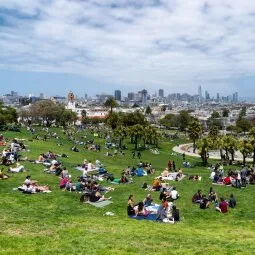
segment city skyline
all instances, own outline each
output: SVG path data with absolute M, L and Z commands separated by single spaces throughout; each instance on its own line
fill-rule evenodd
M 51 0 L 47 1 L 37 0 L 15 0 L 11 1 L 0 1 L 0 42 L 1 46 L 0 57 L 0 94 L 6 93 L 6 89 L 11 90 L 19 90 L 21 94 L 38 93 L 42 92 L 46 95 L 59 94 L 65 94 L 71 90 L 78 94 L 85 93 L 94 95 L 102 91 L 106 92 L 120 90 L 124 93 L 145 89 L 152 93 L 160 88 L 164 89 L 165 93 L 182 93 L 197 94 L 197 87 L 201 84 L 205 90 L 226 95 L 238 90 L 241 97 L 247 97 L 254 93 L 255 72 L 253 39 L 255 35 L 253 28 L 254 21 L 255 3 L 247 0 L 234 1 L 229 0 L 223 1 L 213 0 L 203 1 L 143 0 L 139 1 L 95 0 L 81 1 Z

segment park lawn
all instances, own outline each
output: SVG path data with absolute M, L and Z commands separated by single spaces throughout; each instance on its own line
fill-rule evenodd
M 198 174 L 202 176 L 202 182 L 189 181 L 187 177 L 182 182 L 172 182 L 182 197 L 175 203 L 180 210 L 182 221 L 175 225 L 157 223 L 149 221 L 139 221 L 127 218 L 127 199 L 130 194 L 134 194 L 135 201 L 139 203 L 148 193 L 141 187 L 144 182 L 151 184 L 154 177 L 159 175 L 166 166 L 169 159 L 175 160 L 177 166 L 181 166 L 182 157 L 170 156 L 171 148 L 183 140 L 168 141 L 164 140 L 160 144 L 160 155 L 155 155 L 148 151 L 142 151 L 142 160 L 150 162 L 156 169 L 156 173 L 152 176 L 134 178 L 135 183 L 127 185 L 115 185 L 115 192 L 109 192 L 106 196 L 112 196 L 113 203 L 104 208 L 95 208 L 87 204 L 78 202 L 81 194 L 61 191 L 58 186 L 59 178 L 53 175 L 43 173 L 43 166 L 24 162 L 25 167 L 29 172 L 9 175 L 12 177 L 5 181 L 0 181 L 0 254 L 68 254 L 72 253 L 81 254 L 254 254 L 255 246 L 254 242 L 255 212 L 254 194 L 255 186 L 250 185 L 245 189 L 236 189 L 229 187 L 213 186 L 218 195 L 228 197 L 232 192 L 237 200 L 237 209 L 232 209 L 225 215 L 216 212 L 213 206 L 207 210 L 201 210 L 198 205 L 191 204 L 191 196 L 200 188 L 207 194 L 211 185 L 208 179 L 209 170 L 201 166 L 183 170 L 187 174 Z M 69 158 L 61 158 L 75 181 L 80 172 L 73 167 L 85 159 L 94 161 L 98 159 L 105 165 L 108 171 L 119 177 L 121 171 L 129 165 L 136 165 L 139 161 L 138 159 L 132 160 L 131 153 L 134 146 L 125 141 L 129 148 L 125 152 L 125 156 L 105 157 L 104 139 L 95 138 L 96 143 L 101 143 L 102 152 L 98 153 L 85 150 L 79 145 L 80 152 L 76 153 L 70 150 L 73 144 L 57 129 L 52 129 L 58 133 L 63 146 L 56 146 L 59 141 L 53 138 L 49 139 L 45 142 L 36 140 L 26 142 L 30 151 L 22 154 L 30 159 L 37 159 L 39 153 L 51 150 L 58 154 L 63 153 L 68 154 Z M 47 194 L 43 193 L 31 195 L 27 195 L 12 189 L 21 185 L 28 173 L 42 184 L 50 184 L 52 192 Z M 3 134 L 10 138 L 14 137 L 31 139 L 31 135 L 23 128 L 21 133 L 8 132 Z M 155 202 L 159 203 L 159 192 L 151 192 Z M 108 211 L 114 212 L 115 216 L 103 216 Z M 193 163 L 199 163 L 199 159 L 188 158 Z M 92 138 L 92 134 L 88 134 L 87 139 Z M 75 135 L 79 138 L 80 134 Z

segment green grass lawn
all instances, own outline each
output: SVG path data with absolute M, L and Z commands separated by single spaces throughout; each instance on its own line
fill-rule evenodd
M 0 181 L 0 254 L 119 254 L 255 254 L 255 248 L 254 240 L 255 234 L 255 186 L 249 186 L 245 189 L 237 189 L 229 187 L 214 186 L 218 195 L 228 197 L 232 192 L 237 199 L 237 208 L 231 209 L 225 215 L 216 212 L 214 206 L 207 210 L 201 210 L 198 206 L 191 203 L 191 197 L 200 188 L 207 194 L 211 185 L 208 177 L 210 171 L 204 167 L 199 167 L 183 170 L 187 174 L 198 174 L 202 176 L 202 182 L 190 182 L 187 178 L 180 182 L 173 182 L 181 196 L 176 204 L 180 211 L 182 221 L 177 224 L 164 224 L 147 221 L 139 221 L 128 218 L 126 210 L 128 195 L 134 194 L 135 203 L 144 199 L 148 192 L 141 188 L 144 182 L 151 184 L 154 177 L 159 175 L 167 165 L 169 159 L 176 161 L 177 167 L 181 165 L 182 158 L 170 156 L 171 148 L 182 141 L 177 141 L 164 141 L 160 143 L 160 155 L 155 155 L 148 151 L 142 151 L 142 160 L 151 162 L 156 169 L 156 173 L 152 176 L 135 178 L 135 183 L 127 185 L 115 185 L 115 191 L 108 193 L 112 198 L 113 203 L 105 208 L 95 208 L 78 200 L 82 194 L 65 192 L 59 189 L 59 178 L 53 175 L 43 173 L 43 166 L 24 162 L 25 167 L 30 171 L 25 173 L 11 174 L 8 180 Z M 80 172 L 74 169 L 74 165 L 81 164 L 84 158 L 94 161 L 98 159 L 105 165 L 108 171 L 119 177 L 122 170 L 129 165 L 138 164 L 138 159 L 132 160 L 131 153 L 134 145 L 124 142 L 130 149 L 125 151 L 126 156 L 105 157 L 104 140 L 96 137 L 96 142 L 101 144 L 102 149 L 100 153 L 88 151 L 79 146 L 81 152 L 77 153 L 70 151 L 72 144 L 59 130 L 55 129 L 64 145 L 60 147 L 56 146 L 57 142 L 53 137 L 45 142 L 36 140 L 24 142 L 31 151 L 21 154 L 31 159 L 37 159 L 39 153 L 51 150 L 57 153 L 66 153 L 70 157 L 61 159 L 75 181 Z M 52 192 L 48 194 L 42 193 L 31 195 L 27 195 L 12 189 L 22 184 L 27 174 L 41 183 L 50 185 Z M 27 131 L 22 129 L 22 133 L 3 133 L 9 138 L 31 138 Z M 155 202 L 159 203 L 159 192 L 151 192 Z M 106 211 L 112 211 L 116 216 L 103 216 Z M 188 158 L 192 163 L 199 162 L 199 159 Z M 88 139 L 93 137 L 88 134 Z

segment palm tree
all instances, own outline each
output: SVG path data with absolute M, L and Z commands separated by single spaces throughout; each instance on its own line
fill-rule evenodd
M 223 151 L 224 147 L 223 138 L 222 136 L 218 136 L 216 140 L 215 139 L 215 143 L 214 143 L 217 149 L 219 149 L 220 153 L 221 160 L 223 160 Z
M 218 126 L 212 125 L 209 129 L 209 134 L 208 134 L 211 139 L 215 141 L 217 138 L 219 134 L 219 131 Z
M 231 161 L 234 161 L 234 158 L 235 152 L 238 148 L 238 141 L 235 137 L 231 136 L 227 136 L 229 137 L 228 144 L 228 149 L 231 155 Z
M 244 140 L 240 140 L 239 145 L 239 149 L 243 156 L 243 164 L 245 167 L 246 163 L 246 159 L 249 154 L 250 153 L 251 153 L 253 149 L 251 143 L 250 145 L 250 141 L 246 139 L 242 139 Z
M 113 108 L 117 107 L 117 103 L 113 97 L 109 97 L 104 104 L 104 106 L 110 108 L 110 113 L 112 113 Z
M 188 134 L 190 138 L 193 142 L 193 153 L 195 153 L 196 147 L 196 142 L 200 137 L 202 132 L 202 128 L 199 122 L 197 121 L 192 121 L 190 125 L 188 127 Z
M 249 138 L 252 140 L 250 142 L 253 149 L 253 168 L 255 165 L 255 127 L 254 127 L 250 130 L 249 134 Z
M 122 146 L 122 142 L 124 138 L 125 138 L 127 134 L 127 130 L 126 128 L 122 126 L 118 126 L 114 131 L 114 136 L 118 138 L 119 140 L 119 146 L 120 150 Z
M 135 150 L 137 150 L 138 146 L 138 140 L 142 137 L 144 133 L 144 129 L 142 125 L 138 124 L 137 125 L 131 126 L 129 129 L 129 134 L 131 138 L 131 142 L 135 141 Z
M 208 154 L 209 150 L 214 146 L 212 146 L 213 142 L 209 137 L 204 137 L 198 141 L 197 146 L 203 162 L 203 165 L 206 166 L 208 162 Z

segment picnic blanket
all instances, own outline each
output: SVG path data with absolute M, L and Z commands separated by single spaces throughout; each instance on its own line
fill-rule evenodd
M 175 181 L 176 179 L 176 177 L 178 173 L 176 171 L 175 173 L 171 173 L 167 176 L 169 177 L 164 177 L 160 176 L 156 177 L 157 179 L 162 178 L 162 180 Z M 183 179 L 187 176 L 183 174 L 181 178 L 179 178 L 179 181 L 183 180 Z
M 139 220 L 145 220 L 156 221 L 157 215 L 158 214 L 150 214 L 146 216 L 129 216 L 129 218 Z
M 85 202 L 93 206 L 98 208 L 102 208 L 112 203 L 114 203 L 110 200 L 103 200 L 105 201 L 95 202 L 91 202 L 89 201 Z
M 74 169 L 81 171 L 83 171 L 85 169 L 81 167 L 77 167 Z M 98 171 L 99 168 L 95 168 L 93 169 L 88 171 L 88 172 L 97 171 Z

